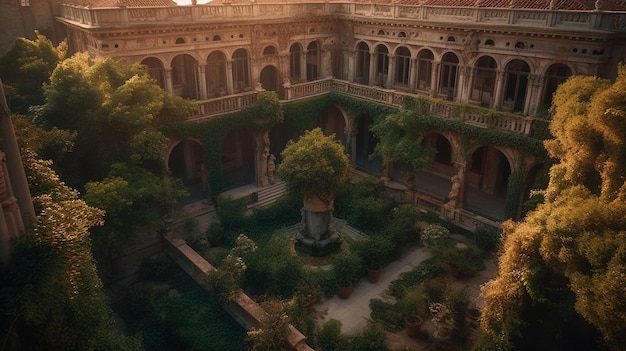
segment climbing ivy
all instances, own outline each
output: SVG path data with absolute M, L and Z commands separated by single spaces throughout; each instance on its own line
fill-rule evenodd
M 285 102 L 281 104 L 274 92 L 259 93 L 259 104 L 239 111 L 197 122 L 176 122 L 163 127 L 163 131 L 166 135 L 183 139 L 193 137 L 200 139 L 203 144 L 205 162 L 209 165 L 210 178 L 212 193 L 217 195 L 223 188 L 223 177 L 221 168 L 222 144 L 228 133 L 237 128 L 245 128 L 262 131 L 267 131 L 281 123 L 285 123 L 287 138 L 295 140 L 306 131 L 314 128 L 318 117 L 328 106 L 338 106 L 348 113 L 351 120 L 365 115 L 372 118 L 374 125 L 381 123 L 385 117 L 398 111 L 397 107 L 334 92 L 304 100 Z M 423 96 L 414 97 L 406 96 L 403 100 L 403 108 L 410 112 L 415 125 L 424 130 L 453 131 L 461 136 L 461 143 L 466 151 L 477 145 L 493 145 L 513 148 L 541 158 L 547 157 L 543 144 L 543 137 L 548 122 L 540 120 L 533 121 L 533 134 L 524 135 L 501 130 L 494 127 L 480 127 L 467 124 L 460 120 L 438 118 L 429 113 L 426 101 L 435 99 Z M 523 118 L 517 115 L 465 104 L 445 102 L 455 106 L 455 113 L 459 116 L 467 109 L 474 109 L 491 118 L 508 117 Z

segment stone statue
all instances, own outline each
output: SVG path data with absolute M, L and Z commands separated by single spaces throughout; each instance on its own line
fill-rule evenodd
M 457 203 L 459 191 L 460 191 L 460 180 L 458 175 L 455 175 L 451 177 L 452 185 L 451 189 L 448 195 L 449 202 L 448 202 L 447 206 L 451 208 L 455 208 Z
M 268 182 L 271 184 L 275 184 L 275 180 L 274 176 L 275 172 L 275 163 L 276 157 L 272 154 L 271 153 L 268 157 L 267 166 L 267 172 Z

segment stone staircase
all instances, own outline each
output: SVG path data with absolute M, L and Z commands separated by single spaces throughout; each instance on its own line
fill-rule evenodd
M 286 183 L 282 181 L 279 181 L 274 184 L 266 187 L 260 188 L 257 193 L 257 201 L 254 203 L 248 206 L 248 208 L 259 208 L 268 206 L 275 202 L 279 198 L 286 192 Z

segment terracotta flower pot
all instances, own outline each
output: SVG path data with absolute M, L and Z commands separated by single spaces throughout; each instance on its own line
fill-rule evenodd
M 421 328 L 423 321 L 420 317 L 416 317 L 416 318 L 412 320 L 406 319 L 405 322 L 405 329 L 407 336 L 412 337 L 414 337 L 418 335 L 421 330 Z
M 348 284 L 350 285 L 344 286 L 338 285 L 338 296 L 342 299 L 348 299 L 352 293 L 353 291 L 353 284 L 351 283 Z
M 383 268 L 379 265 L 378 265 L 374 268 L 368 267 L 367 271 L 367 275 L 368 281 L 375 284 L 376 283 L 380 280 L 382 269 Z

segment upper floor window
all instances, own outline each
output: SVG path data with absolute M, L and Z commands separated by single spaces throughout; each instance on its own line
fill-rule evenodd
M 30 6 L 30 0 L 20 0 L 20 4 L 22 7 L 26 7 Z

